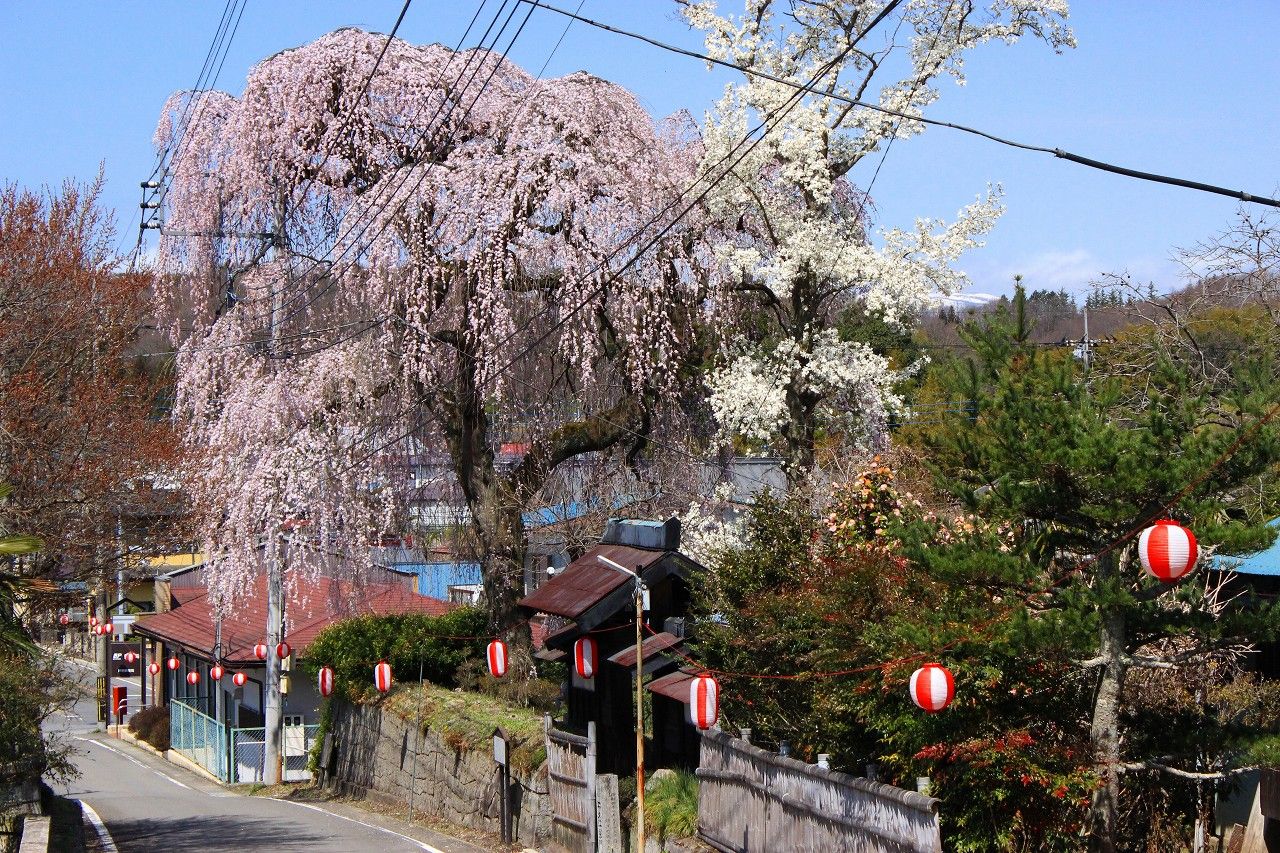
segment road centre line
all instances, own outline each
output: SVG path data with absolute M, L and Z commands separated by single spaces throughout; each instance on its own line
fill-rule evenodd
M 127 754 L 95 739 L 76 737 L 75 739 L 89 743 L 100 747 L 108 751 L 116 754 L 159 777 L 187 790 L 194 790 L 189 786 L 181 782 Z
M 83 813 L 93 827 L 98 837 L 100 853 L 119 853 L 117 846 L 104 823 L 94 809 L 85 800 L 79 800 Z
M 445 853 L 438 848 L 393 830 L 375 825 L 309 804 L 286 799 L 279 799 L 278 801 L 305 808 L 357 824 L 362 826 L 398 837 L 418 846 L 429 853 Z

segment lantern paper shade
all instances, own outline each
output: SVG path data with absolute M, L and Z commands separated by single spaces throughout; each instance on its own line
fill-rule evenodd
M 282 660 L 288 658 L 291 653 L 291 646 L 286 642 L 282 642 L 276 645 L 276 654 L 278 658 Z
M 259 643 L 254 646 L 253 653 L 258 660 L 266 660 L 268 653 L 268 646 L 264 643 Z
M 954 697 L 954 682 L 952 674 L 944 667 L 937 663 L 929 663 L 912 673 L 909 684 L 909 692 L 914 703 L 928 713 L 936 713 L 948 706 Z
M 505 641 L 495 639 L 487 645 L 487 661 L 490 674 L 495 678 L 501 678 L 506 674 L 508 666 L 508 650 Z
M 706 730 L 715 725 L 718 719 L 718 683 L 711 675 L 701 675 L 693 679 L 690 683 L 690 717 L 699 730 Z
M 393 682 L 392 675 L 392 670 L 390 664 L 384 660 L 379 662 L 374 668 L 375 682 L 376 688 L 381 692 L 385 693 L 390 690 Z
M 175 657 L 170 657 L 167 661 L 168 668 L 172 671 L 176 671 L 179 667 L 180 663 L 179 659 Z
M 153 662 L 148 665 L 148 672 L 153 676 L 159 673 L 160 669 L 160 664 Z
M 64 613 L 59 616 L 59 623 L 64 626 L 69 624 L 70 618 L 68 614 Z
M 247 682 L 247 675 L 242 672 L 238 672 L 233 675 L 232 680 L 233 684 L 237 687 L 243 687 Z
M 200 677 L 199 673 L 195 671 L 192 671 L 187 673 L 186 680 L 188 684 L 194 686 L 200 681 Z
M 215 664 L 210 670 L 209 677 L 214 681 L 220 681 L 225 671 L 223 667 L 219 664 Z
M 331 695 L 333 691 L 334 681 L 334 670 L 326 665 L 319 670 L 318 679 L 318 688 L 322 696 L 327 697 Z
M 579 677 L 585 679 L 593 679 L 596 670 L 598 649 L 596 641 L 589 637 L 584 637 L 577 640 L 574 647 L 574 655 L 575 669 Z
M 131 651 L 125 653 L 123 657 L 124 661 L 128 664 L 132 664 L 136 662 L 138 657 L 136 653 Z
M 97 625 L 99 621 L 95 614 L 89 617 L 89 623 L 92 628 Z
M 1196 539 L 1191 531 L 1171 520 L 1161 520 L 1143 531 L 1139 539 L 1139 557 L 1144 570 L 1161 581 L 1169 582 L 1181 578 L 1194 569 L 1198 554 Z

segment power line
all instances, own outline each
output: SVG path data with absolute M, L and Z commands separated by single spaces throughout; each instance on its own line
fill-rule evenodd
M 651 37 L 587 18 L 538 0 L 523 0 L 531 4 L 602 30 L 643 42 L 667 51 L 739 71 L 750 76 L 762 78 L 816 95 L 903 119 L 951 129 L 970 134 L 1010 147 L 1046 154 L 1091 168 L 1141 180 L 1175 186 L 1234 198 L 1243 202 L 1280 207 L 1280 201 L 1266 195 L 1256 194 L 1192 180 L 1133 169 L 1078 155 L 1060 148 L 1017 142 L 973 127 L 902 112 L 847 96 L 814 88 L 812 84 L 801 84 L 760 70 L 660 41 Z

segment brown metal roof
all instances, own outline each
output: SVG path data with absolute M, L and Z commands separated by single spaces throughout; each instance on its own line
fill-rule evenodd
M 600 545 L 587 552 L 520 602 L 520 606 L 532 610 L 576 619 L 623 585 L 632 582 L 630 576 L 599 562 L 597 556 L 603 556 L 640 573 L 673 552 L 649 550 L 620 545 Z
M 670 698 L 685 704 L 689 704 L 690 694 L 689 684 L 698 673 L 684 668 L 654 680 L 645 685 L 646 689 L 656 694 Z
M 645 639 L 642 644 L 643 652 L 646 662 L 659 653 L 681 644 L 683 640 L 667 632 L 663 632 Z M 632 645 L 627 647 L 610 657 L 609 661 L 627 668 L 634 668 L 636 661 L 636 648 Z
M 439 599 L 421 595 L 398 584 L 363 584 L 358 587 L 350 582 L 321 577 L 303 595 L 286 600 L 287 634 L 285 638 L 299 656 L 305 657 L 305 650 L 323 628 L 341 619 L 368 614 L 423 613 L 429 615 L 442 615 L 455 607 Z M 136 633 L 158 639 L 212 659 L 215 634 L 215 614 L 205 590 L 187 590 L 191 595 L 183 600 L 181 606 L 167 612 L 139 618 L 131 629 Z M 260 575 L 248 596 L 223 619 L 223 661 L 230 663 L 256 663 L 252 646 L 266 639 L 266 578 Z

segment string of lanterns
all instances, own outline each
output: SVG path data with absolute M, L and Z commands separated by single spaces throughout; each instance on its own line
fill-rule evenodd
M 1194 570 L 1198 559 L 1198 546 L 1193 532 L 1172 520 L 1163 518 L 1142 531 L 1138 543 L 1139 560 L 1145 572 L 1164 583 L 1176 582 Z M 954 674 L 940 663 L 930 662 L 915 670 L 908 681 L 908 694 L 913 703 L 929 714 L 938 713 L 950 705 L 955 697 Z M 719 716 L 720 686 L 711 669 L 690 679 L 690 718 L 700 730 L 715 726 Z M 593 679 L 598 667 L 598 644 L 594 637 L 582 636 L 574 643 L 574 670 L 581 679 Z M 494 678 L 503 678 L 509 669 L 509 648 L 502 639 L 492 639 L 485 648 L 489 674 Z M 390 662 L 381 659 L 374 667 L 374 685 L 379 692 L 388 693 L 394 683 Z M 329 697 L 334 689 L 335 672 L 330 666 L 322 666 L 318 674 L 318 690 L 323 697 Z M 112 624 L 90 616 L 93 633 L 102 636 L 114 632 Z M 275 647 L 276 656 L 283 661 L 293 653 L 290 645 L 282 640 Z M 256 643 L 252 652 L 259 661 L 266 661 L 270 650 L 266 643 Z M 219 681 L 226 672 L 220 663 L 215 663 L 209 673 L 211 681 Z M 231 678 L 236 687 L 247 684 L 247 674 L 237 671 Z M 186 674 L 187 684 L 194 686 L 200 682 L 200 672 L 193 670 Z M 175 672 L 181 664 L 175 655 L 167 660 L 168 669 Z M 126 663 L 136 663 L 138 655 L 131 651 L 123 656 Z M 152 661 L 147 670 L 153 675 L 159 674 L 159 664 Z M 728 676 L 763 677 L 747 673 L 720 672 Z M 809 673 L 806 677 L 828 677 L 842 673 Z M 58 618 L 61 624 L 68 624 L 69 616 L 64 613 Z

